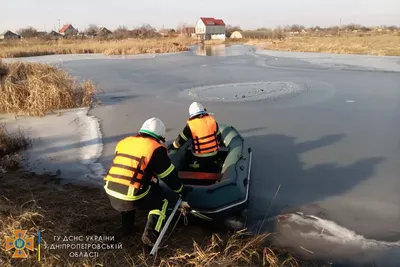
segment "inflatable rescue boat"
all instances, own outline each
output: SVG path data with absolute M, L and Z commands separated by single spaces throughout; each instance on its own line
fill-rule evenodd
M 205 172 L 201 170 L 196 170 L 196 159 L 192 154 L 190 140 L 178 150 L 173 150 L 169 151 L 169 155 L 173 164 L 177 168 L 179 176 L 187 187 L 189 187 L 189 192 L 187 196 L 187 201 L 191 207 L 191 214 L 207 221 L 224 222 L 231 217 L 241 221 L 245 220 L 245 216 L 249 200 L 251 168 L 252 158 L 252 151 L 238 131 L 233 126 L 218 124 L 222 134 L 223 146 L 219 150 L 216 159 L 219 163 L 219 172 Z

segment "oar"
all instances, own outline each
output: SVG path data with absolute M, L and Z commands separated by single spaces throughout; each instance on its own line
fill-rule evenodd
M 192 215 L 204 220 L 209 221 L 213 221 L 213 219 L 203 214 L 196 211 L 197 210 L 190 209 L 189 211 Z
M 165 224 L 152 249 L 150 253 L 150 256 L 154 256 L 156 254 L 158 247 L 160 244 L 174 216 L 180 205 L 183 199 L 179 198 L 175 205 L 175 206 Z

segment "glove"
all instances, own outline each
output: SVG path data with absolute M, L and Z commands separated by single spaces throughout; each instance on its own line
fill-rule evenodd
M 189 209 L 190 207 L 191 206 L 187 203 L 189 202 L 183 201 L 182 201 L 180 205 L 180 208 L 183 209 Z
M 167 147 L 168 151 L 174 150 L 178 150 L 174 147 L 173 143 L 169 144 Z

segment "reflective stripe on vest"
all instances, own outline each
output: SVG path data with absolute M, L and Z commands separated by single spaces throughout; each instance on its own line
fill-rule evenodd
M 113 185 L 112 182 L 106 181 L 106 186 L 105 184 L 104 188 L 107 194 L 114 197 L 122 200 L 133 201 L 141 199 L 147 195 L 150 190 L 151 186 L 149 186 L 147 190 L 139 195 L 135 195 L 136 190 L 131 186 L 125 186 L 126 190 L 115 190 L 112 185 Z M 121 191 L 126 191 L 122 194 Z
M 111 167 L 104 179 L 107 181 L 105 187 L 106 193 L 119 199 L 126 200 L 137 200 L 147 195 L 150 188 L 147 188 L 153 176 L 149 177 L 145 177 L 145 170 L 150 160 L 155 149 L 161 146 L 157 141 L 151 138 L 141 137 L 128 137 L 122 140 L 117 144 L 116 151 Z M 143 193 L 137 195 L 140 189 L 148 189 Z
M 204 157 L 211 156 L 217 154 L 218 148 L 220 147 L 218 143 L 217 136 L 217 125 L 215 119 L 211 116 L 204 116 L 204 117 L 192 119 L 187 121 L 192 134 L 192 151 L 195 156 Z

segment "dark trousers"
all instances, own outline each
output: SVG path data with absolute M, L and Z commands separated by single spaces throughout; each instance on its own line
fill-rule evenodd
M 134 226 L 135 216 L 136 210 L 140 210 L 149 211 L 157 210 L 161 211 L 164 204 L 167 199 L 164 191 L 158 184 L 153 184 L 148 194 L 143 198 L 139 200 L 135 201 L 127 201 L 118 199 L 108 195 L 112 207 L 117 211 L 121 212 L 122 227 L 123 235 L 132 233 Z M 149 227 L 154 228 L 159 216 L 149 216 L 152 222 L 155 221 L 155 223 L 150 223 Z

